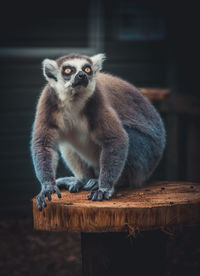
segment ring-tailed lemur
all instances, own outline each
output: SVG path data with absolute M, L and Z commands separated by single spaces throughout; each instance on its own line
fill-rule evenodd
M 33 127 L 31 146 L 32 157 L 37 177 L 41 184 L 41 190 L 37 197 L 37 205 L 40 210 L 46 206 L 45 196 L 51 201 L 51 193 L 55 192 L 61 197 L 59 189 L 65 186 L 72 192 L 76 192 L 80 189 L 91 189 L 88 199 L 100 201 L 104 199 L 109 199 L 113 194 L 115 184 L 123 185 L 128 184 L 138 187 L 143 185 L 145 180 L 152 174 L 161 159 L 165 145 L 165 129 L 162 121 L 158 113 L 148 99 L 144 96 L 131 84 L 115 76 L 100 72 L 105 55 L 101 54 L 90 57 L 77 54 L 71 54 L 55 60 L 44 59 L 43 64 L 43 73 L 48 82 L 41 94 L 37 107 L 36 115 Z M 56 179 L 56 169 L 59 156 L 58 151 L 75 176 Z

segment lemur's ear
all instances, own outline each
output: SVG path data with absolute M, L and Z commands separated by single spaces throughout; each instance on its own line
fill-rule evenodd
M 47 80 L 47 81 L 51 82 L 52 81 L 57 81 L 58 66 L 57 65 L 56 61 L 48 59 L 45 59 L 42 63 L 43 70 L 43 74 Z
M 100 71 L 102 68 L 103 63 L 106 58 L 106 55 L 102 53 L 95 55 L 89 58 L 92 60 L 93 64 L 93 70 L 95 73 Z

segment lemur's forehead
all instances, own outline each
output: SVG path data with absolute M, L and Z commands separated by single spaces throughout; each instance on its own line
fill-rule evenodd
M 77 63 L 77 60 L 81 62 L 84 61 L 82 62 L 87 62 L 92 65 L 93 63 L 91 59 L 90 58 L 90 57 L 82 55 L 76 54 L 72 54 L 65 56 L 61 57 L 56 60 L 58 67 L 64 66 L 62 65 L 68 63 L 66 62 L 71 62 L 76 61 Z
M 84 65 L 89 63 L 88 60 L 87 60 L 83 58 L 77 58 L 73 59 L 67 59 L 67 60 L 63 62 L 62 66 L 70 66 L 74 67 L 78 69 L 81 69 Z

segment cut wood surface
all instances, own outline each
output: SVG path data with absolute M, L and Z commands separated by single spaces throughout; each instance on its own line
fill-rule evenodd
M 47 201 L 47 207 L 40 211 L 36 208 L 36 198 L 33 199 L 33 210 L 34 228 L 40 230 L 59 231 L 82 232 L 112 232 L 159 229 L 159 228 L 177 225 L 193 224 L 200 221 L 200 184 L 188 182 L 163 182 L 156 182 L 148 184 L 144 187 L 135 189 L 125 189 L 117 191 L 110 201 L 95 202 L 87 200 L 88 191 L 82 191 L 78 193 L 71 193 L 67 191 L 62 191 L 62 198 L 58 199 L 56 194 L 53 194 L 52 201 Z
M 139 88 L 140 91 L 151 100 L 160 100 L 160 101 L 168 99 L 170 95 L 171 91 L 170 89 L 162 88 Z

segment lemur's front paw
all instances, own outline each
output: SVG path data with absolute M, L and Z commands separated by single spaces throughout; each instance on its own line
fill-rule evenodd
M 105 200 L 109 200 L 113 194 L 114 193 L 114 189 L 113 188 L 107 189 L 101 189 L 101 188 L 97 190 L 91 190 L 90 194 L 88 196 L 88 200 L 97 201 L 101 201 L 105 199 Z
M 50 184 L 44 184 L 42 187 L 42 188 L 39 194 L 37 195 L 36 200 L 36 204 L 39 210 L 41 211 L 42 209 L 42 207 L 46 207 L 47 205 L 45 199 L 45 197 L 48 197 L 49 202 L 51 199 L 51 194 L 56 192 L 59 198 L 61 198 L 61 194 L 59 189 L 56 185 Z
M 56 185 L 60 188 L 64 188 L 70 191 L 71 192 L 77 192 L 82 188 L 83 184 L 83 182 L 79 179 L 75 177 L 65 177 L 61 178 L 58 178 L 56 181 Z

